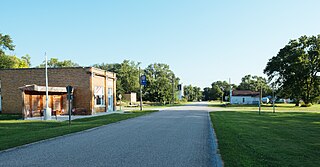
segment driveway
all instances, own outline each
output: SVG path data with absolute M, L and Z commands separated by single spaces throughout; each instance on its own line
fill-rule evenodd
M 0 153 L 0 166 L 149 166 L 172 166 L 176 167 L 181 166 L 221 166 L 221 162 L 218 154 L 216 154 L 216 147 L 209 121 L 208 112 L 209 108 L 206 107 L 206 103 L 196 103 L 186 106 L 173 107 L 159 112 L 136 118 L 127 120 L 117 123 L 111 124 L 87 131 L 53 139 Z

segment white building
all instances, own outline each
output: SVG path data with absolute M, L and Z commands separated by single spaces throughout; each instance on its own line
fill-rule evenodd
M 232 91 L 230 102 L 232 104 L 259 104 L 259 92 L 255 92 L 248 90 L 236 90 Z

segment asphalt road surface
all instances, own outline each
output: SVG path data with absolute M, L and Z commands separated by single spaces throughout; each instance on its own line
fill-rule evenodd
M 209 108 L 205 106 L 207 103 L 199 103 L 186 106 L 174 107 L 155 113 L 140 117 L 127 120 L 117 123 L 107 125 L 92 130 L 57 138 L 0 153 L 0 166 L 29 166 L 96 166 L 162 166 L 182 167 L 191 166 L 197 167 L 204 166 L 221 166 L 221 162 L 217 153 L 216 155 L 216 147 L 209 121 L 208 112 Z

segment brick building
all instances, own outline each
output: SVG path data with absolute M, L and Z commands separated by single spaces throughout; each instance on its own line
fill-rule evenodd
M 114 73 L 92 67 L 71 67 L 69 68 L 48 68 L 48 78 L 49 86 L 48 90 L 49 94 L 48 98 L 49 103 L 48 104 L 54 114 L 67 114 L 68 108 L 66 86 L 70 84 L 73 88 L 73 98 L 71 106 L 75 114 L 81 114 L 90 115 L 99 112 L 115 111 L 116 101 L 116 74 Z M 23 68 L 21 69 L 4 69 L 0 70 L 0 107 L 1 113 L 20 113 L 25 117 L 41 116 L 45 107 L 45 68 Z

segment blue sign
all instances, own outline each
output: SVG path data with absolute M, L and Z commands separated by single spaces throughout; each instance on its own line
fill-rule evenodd
M 142 75 L 140 78 L 140 84 L 146 86 L 147 84 L 147 82 L 146 75 Z

